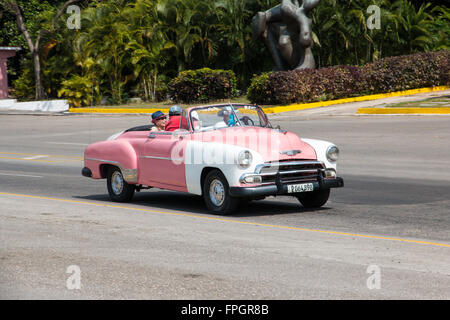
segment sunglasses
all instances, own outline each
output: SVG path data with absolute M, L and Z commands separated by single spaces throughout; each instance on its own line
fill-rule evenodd
M 168 118 L 166 116 L 162 116 L 154 120 L 157 121 L 161 120 L 165 120 Z

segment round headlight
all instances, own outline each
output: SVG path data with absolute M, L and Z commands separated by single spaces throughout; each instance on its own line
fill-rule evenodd
M 339 156 L 339 151 L 338 147 L 334 146 L 329 146 L 326 153 L 327 159 L 331 162 L 336 162 L 338 160 Z
M 252 161 L 252 156 L 251 152 L 247 150 L 244 150 L 240 152 L 237 159 L 237 165 L 242 169 L 246 169 L 251 165 Z

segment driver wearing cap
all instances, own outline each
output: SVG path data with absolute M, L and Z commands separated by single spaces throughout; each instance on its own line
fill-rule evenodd
M 237 125 L 236 124 L 236 121 L 234 115 L 232 111 L 229 107 L 226 107 L 219 111 L 218 116 L 224 117 L 223 118 L 224 123 L 228 126 L 228 127 Z

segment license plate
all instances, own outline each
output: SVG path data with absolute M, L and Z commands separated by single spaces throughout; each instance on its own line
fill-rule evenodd
M 307 183 L 303 184 L 289 185 L 287 187 L 288 193 L 297 193 L 314 191 L 314 187 L 313 183 Z

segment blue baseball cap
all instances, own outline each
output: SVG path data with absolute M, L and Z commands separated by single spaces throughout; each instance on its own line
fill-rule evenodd
M 177 105 L 170 107 L 169 112 L 169 116 L 178 115 L 182 114 L 181 113 L 181 108 Z

